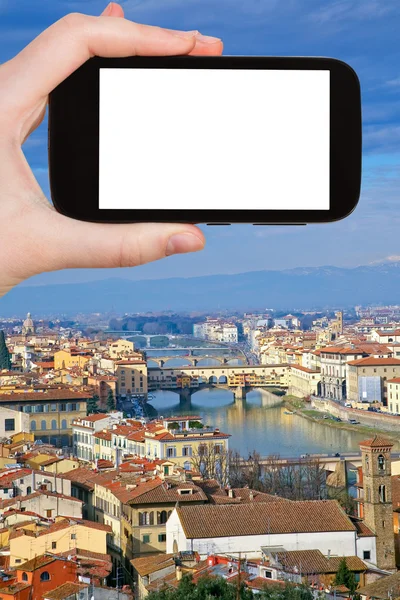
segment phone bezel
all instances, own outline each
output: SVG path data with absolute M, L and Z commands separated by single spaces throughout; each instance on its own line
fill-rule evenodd
M 95 222 L 174 222 L 207 223 L 296 224 L 331 222 L 339 220 L 349 215 L 357 205 L 361 188 L 362 144 L 361 121 L 361 95 L 358 77 L 350 66 L 337 59 L 317 57 L 261 57 L 239 56 L 203 57 L 193 56 L 160 57 L 91 58 L 52 91 L 49 97 L 48 144 L 50 189 L 53 204 L 59 212 L 76 219 Z M 219 210 L 190 209 L 182 211 L 167 208 L 163 210 L 135 209 L 100 209 L 98 205 L 99 175 L 99 70 L 108 68 L 239 69 L 330 70 L 330 210 L 249 210 L 245 209 Z

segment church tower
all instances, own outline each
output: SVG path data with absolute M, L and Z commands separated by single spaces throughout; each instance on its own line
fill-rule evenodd
M 35 328 L 32 318 L 31 320 L 31 315 L 28 311 L 26 319 L 23 321 L 22 332 L 23 335 L 34 334 L 35 332 Z
M 364 521 L 367 526 L 376 536 L 376 563 L 379 568 L 390 571 L 396 570 L 393 522 L 392 491 L 391 478 L 391 451 L 393 443 L 376 436 L 360 443 L 362 458 L 363 483 L 364 495 Z

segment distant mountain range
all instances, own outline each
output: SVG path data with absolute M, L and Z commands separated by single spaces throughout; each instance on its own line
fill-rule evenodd
M 400 260 L 354 268 L 324 267 L 307 267 L 278 271 L 259 271 L 240 274 L 134 281 L 126 279 L 113 278 L 85 283 L 17 287 L 0 300 L 0 316 L 22 315 L 29 311 L 39 315 L 59 313 L 94 312 L 114 311 L 118 313 L 170 310 L 185 311 L 223 309 L 261 309 L 269 307 L 285 310 L 299 308 L 347 307 L 375 303 L 393 304 L 400 303 Z

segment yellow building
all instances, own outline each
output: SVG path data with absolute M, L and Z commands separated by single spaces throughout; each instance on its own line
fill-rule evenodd
M 84 368 L 93 355 L 91 351 L 85 350 L 69 350 L 71 351 L 63 350 L 59 350 L 54 353 L 54 369 L 56 370 L 74 367 Z
M 107 554 L 107 534 L 111 534 L 111 527 L 103 524 L 82 520 L 61 518 L 49 527 L 43 527 L 36 524 L 30 524 L 11 533 L 9 541 L 10 549 L 10 567 L 15 567 L 24 562 L 47 552 L 58 554 L 78 548 L 84 550 Z
M 77 459 L 62 458 L 46 453 L 39 454 L 27 460 L 25 465 L 37 470 L 46 470 L 44 471 L 57 474 L 61 474 L 69 472 L 74 469 L 79 468 L 80 465 Z
M 43 388 L 39 391 L 28 391 L 23 394 L 13 392 L 0 394 L 0 408 L 10 408 L 29 414 L 29 422 L 30 432 L 34 434 L 35 438 L 59 446 L 71 446 L 72 421 L 78 418 L 86 416 L 87 399 L 91 397 L 92 392 L 79 392 L 65 388 Z
M 147 365 L 145 361 L 138 359 L 133 360 L 121 360 L 115 362 L 117 381 L 117 395 L 124 397 L 132 395 L 143 396 L 147 396 L 148 386 Z
M 120 339 L 110 344 L 109 349 L 109 354 L 111 358 L 120 358 L 124 355 L 134 353 L 134 343 L 130 341 L 124 339 Z

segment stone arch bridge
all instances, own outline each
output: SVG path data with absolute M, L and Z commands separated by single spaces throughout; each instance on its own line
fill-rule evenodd
M 286 389 L 288 385 L 288 376 L 290 368 L 288 364 L 254 366 L 248 365 L 232 366 L 226 365 L 208 367 L 202 366 L 194 366 L 170 368 L 148 368 L 148 386 L 149 392 L 159 390 L 172 391 L 179 394 L 181 403 L 186 405 L 190 403 L 191 396 L 199 390 L 211 387 L 231 390 L 236 401 L 245 399 L 248 392 L 255 388 L 281 388 Z

